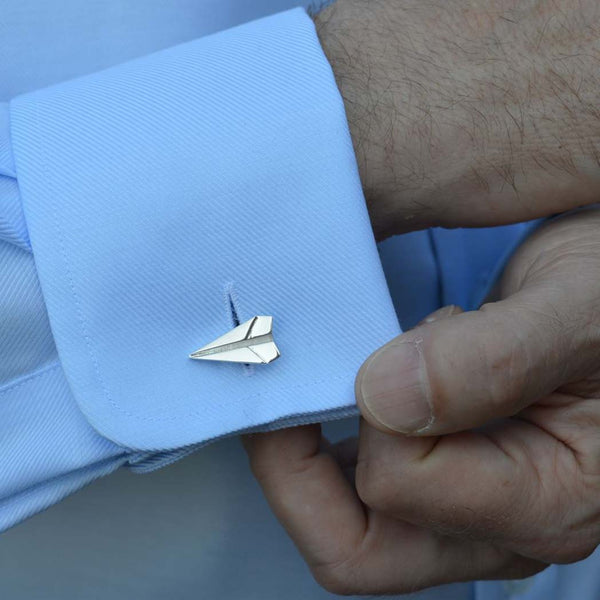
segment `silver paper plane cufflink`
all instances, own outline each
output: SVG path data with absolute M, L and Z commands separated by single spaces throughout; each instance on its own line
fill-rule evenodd
M 274 341 L 272 333 L 273 316 L 255 316 L 227 333 L 189 355 L 190 359 L 221 361 L 251 364 L 267 364 L 277 359 L 280 353 Z

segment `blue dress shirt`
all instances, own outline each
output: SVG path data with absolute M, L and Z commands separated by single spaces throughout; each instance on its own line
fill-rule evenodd
M 396 237 L 376 247 L 365 208 L 341 98 L 309 17 L 299 8 L 206 36 L 196 37 L 185 11 L 166 15 L 151 5 L 138 13 L 140 28 L 112 31 L 117 43 L 101 49 L 86 40 L 86 27 L 97 27 L 89 15 L 66 3 L 67 25 L 87 52 L 67 54 L 58 38 L 39 39 L 24 70 L 23 31 L 0 41 L 14 61 L 5 61 L 8 75 L 0 85 L 0 225 L 0 528 L 6 528 L 52 504 L 92 480 L 125 465 L 142 472 L 168 464 L 207 443 L 233 434 L 356 415 L 352 382 L 361 362 L 377 347 L 431 311 L 452 301 L 470 310 L 482 302 L 510 253 L 535 224 L 480 230 L 433 230 Z M 187 354 L 234 326 L 233 309 L 241 322 L 257 314 L 271 314 L 282 358 L 268 367 L 190 362 Z M 483 599 L 504 597 L 506 585 L 488 582 L 468 589 Z M 239 6 L 215 30 L 255 16 Z M 531 581 L 545 591 L 560 571 L 555 567 Z M 35 14 L 36 0 L 30 0 L 19 21 L 25 23 Z M 207 9 L 224 16 L 223 3 L 205 2 Z M 47 46 L 55 55 L 37 54 Z

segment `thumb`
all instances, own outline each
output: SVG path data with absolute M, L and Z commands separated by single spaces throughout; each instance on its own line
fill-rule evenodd
M 568 351 L 556 328 L 550 327 L 543 317 L 517 307 L 513 301 L 506 300 L 475 311 L 433 320 L 393 340 L 374 353 L 360 369 L 356 383 L 356 395 L 363 417 L 379 430 L 404 433 L 434 435 L 467 429 L 497 418 L 514 414 L 536 399 L 558 387 L 564 379 Z
M 517 270 L 526 273 L 515 292 L 506 299 L 485 305 L 480 310 L 463 313 L 453 308 L 435 314 L 416 328 L 391 341 L 369 357 L 360 370 L 356 382 L 357 402 L 364 418 L 378 430 L 415 435 L 436 435 L 473 428 L 495 419 L 513 415 L 566 383 L 583 377 L 597 367 L 597 351 L 588 312 L 598 313 L 597 264 L 589 275 L 590 285 L 581 285 L 586 279 L 581 259 L 575 251 L 576 269 L 563 247 L 556 260 L 548 251 L 548 268 L 531 269 L 519 264 Z

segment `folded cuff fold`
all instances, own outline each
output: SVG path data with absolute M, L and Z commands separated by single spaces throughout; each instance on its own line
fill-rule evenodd
M 296 9 L 191 42 L 88 76 L 16 98 L 11 104 L 11 132 L 17 177 L 33 251 L 61 363 L 75 399 L 92 426 L 109 439 L 132 450 L 169 450 L 304 415 L 346 414 L 354 408 L 353 379 L 361 363 L 374 349 L 400 332 L 370 229 L 341 98 L 310 19 L 302 9 Z M 232 329 L 232 293 L 240 322 L 257 315 L 272 315 L 280 360 L 248 369 L 240 365 L 189 360 L 189 353 Z

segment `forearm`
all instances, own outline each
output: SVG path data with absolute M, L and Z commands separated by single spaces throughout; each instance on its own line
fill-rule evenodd
M 315 17 L 319 35 L 343 96 L 374 229 L 380 238 L 396 232 L 437 225 L 485 226 L 535 218 L 595 201 L 600 193 L 600 125 L 598 108 L 600 97 L 598 34 L 600 27 L 597 4 L 591 0 L 578 3 L 506 0 L 484 3 L 462 0 L 449 8 L 445 2 L 366 3 L 362 0 L 339 0 Z

